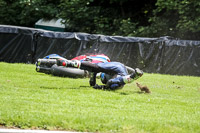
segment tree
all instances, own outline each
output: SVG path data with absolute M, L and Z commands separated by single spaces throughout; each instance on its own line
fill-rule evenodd
M 0 24 L 18 25 L 21 26 L 34 27 L 35 22 L 40 19 L 42 18 L 51 19 L 56 17 L 58 13 L 58 6 L 60 3 L 60 1 L 58 0 L 57 1 L 51 0 L 0 0 Z
M 0 24 L 10 24 L 10 25 L 14 24 L 18 25 L 19 23 L 18 14 L 20 14 L 20 12 L 23 8 L 23 5 L 17 3 L 21 2 L 19 0 L 13 1 L 15 0 L 0 0 Z
M 60 17 L 65 19 L 67 24 L 71 29 L 73 31 L 77 31 L 84 32 L 101 34 L 110 35 L 123 35 L 125 36 L 130 34 L 135 33 L 137 26 L 144 25 L 148 25 L 148 17 L 150 16 L 153 3 L 155 3 L 155 0 L 148 1 L 148 0 L 137 1 L 133 0 L 100 0 L 102 1 L 94 0 L 84 0 L 86 1 L 78 0 L 62 0 L 62 2 L 60 6 L 61 10 Z M 143 2 L 146 4 L 141 4 Z
M 33 27 L 36 21 L 42 18 L 46 19 L 61 18 L 65 20 L 64 22 L 69 30 L 67 31 L 74 31 L 108 35 L 136 36 L 154 37 L 167 36 L 171 36 L 176 38 L 189 39 L 200 39 L 200 0 L 99 0 L 31 0 L 0 0 L 0 24 L 6 24 Z
M 183 1 L 177 0 L 157 0 L 156 4 L 157 8 L 153 10 L 153 15 L 154 16 L 149 19 L 150 25 L 146 27 L 140 27 L 139 31 L 141 32 L 137 33 L 143 36 L 164 36 L 170 36 L 178 38 L 187 39 L 200 39 L 200 26 L 199 28 L 200 22 L 200 1 L 198 0 L 181 0 Z

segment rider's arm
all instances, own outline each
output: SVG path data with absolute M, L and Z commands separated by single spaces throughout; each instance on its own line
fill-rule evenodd
M 95 86 L 96 82 L 96 77 L 97 73 L 93 72 L 91 72 L 90 79 L 89 84 L 90 82 L 90 86 Z
M 132 68 L 128 66 L 125 66 L 129 73 L 131 73 L 135 72 L 135 69 Z

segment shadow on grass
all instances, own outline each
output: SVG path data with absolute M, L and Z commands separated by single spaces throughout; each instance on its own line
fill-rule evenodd
M 106 91 L 116 93 L 120 95 L 126 95 L 141 94 L 146 94 L 144 92 L 138 91 L 123 91 L 123 92 L 115 90 L 103 89 L 93 89 L 95 90 Z M 51 86 L 53 87 L 45 86 L 40 86 L 41 89 L 70 89 L 75 90 L 84 89 L 88 89 L 92 87 L 90 86 L 85 86 L 73 87 L 69 88 L 67 87 L 59 87 Z
M 62 87 L 57 87 L 51 86 L 53 87 L 44 86 L 40 86 L 41 89 L 68 89 L 70 88 Z
M 90 88 L 90 86 L 86 86 L 74 87 L 69 87 L 71 88 L 67 87 L 59 87 L 51 86 L 53 87 L 45 86 L 40 86 L 41 89 L 77 89 Z
M 90 88 L 92 86 L 80 86 L 80 88 Z
M 115 92 L 121 95 L 126 95 L 139 94 L 146 94 L 144 92 L 138 91 L 131 92 L 133 91 L 129 92 Z

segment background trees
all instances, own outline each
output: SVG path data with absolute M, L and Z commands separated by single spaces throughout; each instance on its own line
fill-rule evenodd
M 89 33 L 111 35 L 133 36 L 154 37 L 167 36 L 171 36 L 176 38 L 189 39 L 200 39 L 200 0 L 131 0 L 83 0 L 23 0 L 0 0 L 0 24 L 20 25 L 21 26 L 33 27 L 36 21 L 42 18 L 48 19 L 57 18 L 63 18 L 70 32 L 71 31 L 85 32 Z
M 76 31 L 77 31 L 102 34 L 111 35 L 125 35 L 123 36 L 132 35 L 136 35 L 135 33 L 139 25 L 140 26 L 146 26 L 150 23 L 148 21 L 149 17 L 152 13 L 156 0 L 139 0 L 103 0 L 100 1 L 96 0 L 87 0 L 83 1 L 79 0 L 66 0 L 60 5 L 61 11 L 61 12 L 59 16 L 69 21 L 66 22 L 70 25 L 70 27 Z
M 165 35 L 181 38 L 188 39 L 200 39 L 200 1 L 198 0 L 157 0 L 156 4 L 156 8 L 153 11 L 153 16 L 149 19 L 150 25 L 144 28 L 144 29 L 141 34 L 152 36 Z
M 49 19 L 56 17 L 58 14 L 59 9 L 58 11 L 59 0 L 53 1 L 55 0 L 0 0 L 0 24 L 15 25 L 21 26 L 34 27 L 35 22 L 42 18 Z

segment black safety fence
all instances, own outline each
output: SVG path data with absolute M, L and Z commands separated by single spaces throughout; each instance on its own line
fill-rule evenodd
M 8 62 L 13 63 L 34 63 L 38 58 L 42 58 L 49 54 L 58 54 L 68 59 L 84 54 L 104 54 L 110 57 L 111 61 L 117 61 L 123 63 L 128 66 L 135 68 L 137 67 L 140 68 L 146 72 L 151 73 L 176 74 L 177 75 L 189 75 L 200 76 L 200 41 L 188 40 L 181 40 L 168 37 L 151 38 L 133 37 L 111 36 L 106 36 L 102 35 L 81 33 L 61 32 L 55 32 L 42 30 L 31 28 L 11 26 L 4 25 L 0 25 L 0 61 Z

